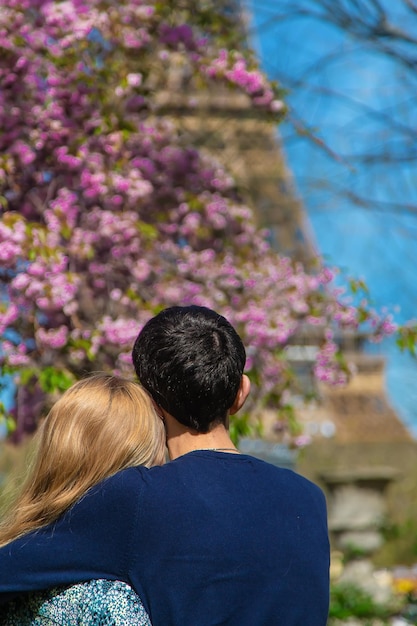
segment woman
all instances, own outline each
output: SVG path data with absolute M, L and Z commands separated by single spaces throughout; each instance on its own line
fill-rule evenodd
M 119 471 L 137 465 L 151 466 L 163 464 L 165 455 L 165 435 L 162 421 L 156 414 L 148 395 L 136 383 L 106 374 L 96 374 L 75 384 L 56 402 L 38 431 L 35 457 L 19 495 L 0 527 L 0 546 L 53 522 L 83 496 L 93 486 Z M 133 624 L 146 626 L 150 623 L 138 596 L 123 582 L 99 580 L 19 597 L 0 609 L 0 623 L 5 625 L 34 626 L 42 624 L 80 624 L 84 626 L 125 625 Z

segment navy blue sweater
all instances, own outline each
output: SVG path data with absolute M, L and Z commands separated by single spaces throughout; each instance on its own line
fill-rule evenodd
M 54 524 L 19 539 L 0 550 L 0 599 L 4 601 L 13 593 L 39 589 L 97 578 L 117 579 L 129 583 L 141 598 L 154 626 L 273 626 L 325 626 L 327 621 L 329 553 L 325 499 L 319 488 L 294 472 L 278 468 L 249 456 L 196 450 L 163 466 L 150 469 L 134 468 L 122 471 L 93 488 Z

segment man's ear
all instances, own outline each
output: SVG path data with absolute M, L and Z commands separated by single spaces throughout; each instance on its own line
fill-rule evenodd
M 247 375 L 243 374 L 241 380 L 240 385 L 234 402 L 229 411 L 229 414 L 233 415 L 239 411 L 243 406 L 249 394 L 250 390 L 250 381 Z
M 151 401 L 156 413 L 165 424 L 165 414 L 164 409 L 161 408 L 151 397 Z

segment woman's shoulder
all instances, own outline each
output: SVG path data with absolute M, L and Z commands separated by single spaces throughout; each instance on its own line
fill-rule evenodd
M 113 581 L 100 579 L 77 584 L 64 588 L 58 588 L 47 591 L 33 593 L 15 600 L 2 608 L 0 613 L 1 623 L 5 626 L 40 626 L 46 623 L 75 626 L 81 623 L 85 626 L 150 626 L 149 618 L 138 596 L 128 585 L 120 581 Z

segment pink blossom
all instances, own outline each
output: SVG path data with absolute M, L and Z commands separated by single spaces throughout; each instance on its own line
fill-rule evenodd
M 129 73 L 127 76 L 127 81 L 129 86 L 136 87 L 140 86 L 142 82 L 142 75 L 139 73 Z
M 36 340 L 38 346 L 46 348 L 59 349 L 63 347 L 66 343 L 68 339 L 68 328 L 65 326 L 60 326 L 59 328 L 45 329 L 41 327 L 35 332 L 35 336 Z
M 28 355 L 18 354 L 10 354 L 8 358 L 8 360 L 9 364 L 13 367 L 20 367 L 28 365 L 30 363 L 30 359 Z
M 111 319 L 109 316 L 105 316 L 98 325 L 98 327 L 103 333 L 105 340 L 121 347 L 125 345 L 130 347 L 136 338 L 138 332 L 136 321 L 131 319 L 124 319 L 120 318 L 116 320 Z
M 312 440 L 311 436 L 304 434 L 303 434 L 294 438 L 293 442 L 296 448 L 301 448 L 305 447 L 310 444 Z
M 12 281 L 11 286 L 13 290 L 22 291 L 20 290 L 25 290 L 29 284 L 31 280 L 30 276 L 26 273 L 21 272 L 23 273 L 18 274 Z
M 15 303 L 9 303 L 4 313 L 0 311 L 0 335 L 3 335 L 4 331 L 8 328 L 9 325 L 13 324 L 17 319 L 19 315 L 19 310 Z
M 21 247 L 18 245 L 10 241 L 6 241 L 1 243 L 0 248 L 0 262 L 5 265 L 9 266 L 16 262 L 17 259 L 21 253 Z

